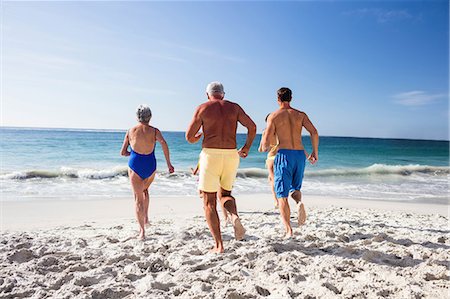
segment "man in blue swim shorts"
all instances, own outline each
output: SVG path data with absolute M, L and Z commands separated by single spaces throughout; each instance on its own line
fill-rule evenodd
M 303 225 L 306 220 L 306 214 L 304 206 L 301 200 L 301 190 L 306 158 L 313 164 L 318 161 L 318 151 L 319 137 L 318 132 L 305 113 L 289 106 L 292 99 L 292 91 L 288 88 L 283 87 L 277 91 L 278 99 L 279 109 L 271 113 L 267 121 L 267 127 L 263 134 L 262 143 L 262 150 L 267 152 L 270 148 L 270 140 L 276 137 L 279 141 L 277 154 L 274 163 L 274 185 L 276 196 L 278 200 L 281 217 L 286 229 L 286 237 L 292 237 L 293 233 L 290 222 L 290 209 L 288 201 L 289 192 L 297 204 L 298 220 L 298 225 Z M 313 150 L 310 155 L 306 156 L 301 137 L 303 126 L 310 134 Z

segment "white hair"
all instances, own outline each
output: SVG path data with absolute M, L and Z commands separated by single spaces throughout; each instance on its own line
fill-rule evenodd
M 136 114 L 138 121 L 141 122 L 148 123 L 150 120 L 152 116 L 152 113 L 149 107 L 150 106 L 144 105 L 146 104 L 142 104 L 137 107 Z
M 210 83 L 209 83 L 206 88 L 206 93 L 211 96 L 217 94 L 223 95 L 225 94 L 223 84 L 217 81 L 215 81 Z

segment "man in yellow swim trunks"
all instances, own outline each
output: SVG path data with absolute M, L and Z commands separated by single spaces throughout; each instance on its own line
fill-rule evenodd
M 239 163 L 239 157 L 246 158 L 256 134 L 256 125 L 238 104 L 225 100 L 223 85 L 219 82 L 213 82 L 207 85 L 206 93 L 208 101 L 200 105 L 195 112 L 186 134 L 187 141 L 191 143 L 197 142 L 201 139 L 200 128 L 203 132 L 202 151 L 200 155 L 199 190 L 203 191 L 203 196 L 205 215 L 209 228 L 216 244 L 210 252 L 220 253 L 224 251 L 216 205 L 217 197 L 217 192 L 220 192 L 220 200 L 224 208 L 230 213 L 236 240 L 242 240 L 245 234 L 245 230 L 240 221 L 237 211 L 235 198 L 230 194 L 235 180 Z M 248 129 L 245 145 L 237 151 L 236 134 L 238 122 Z

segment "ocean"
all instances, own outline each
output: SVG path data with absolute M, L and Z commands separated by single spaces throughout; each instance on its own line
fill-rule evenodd
M 54 198 L 61 200 L 88 200 L 94 198 L 132 197 L 127 175 L 127 157 L 120 157 L 120 148 L 126 131 L 55 129 L 34 129 L 1 127 L 0 132 L 0 180 L 2 200 L 36 200 Z M 444 204 L 449 203 L 449 142 L 417 140 L 338 137 L 326 137 L 320 136 L 319 161 L 314 165 L 307 164 L 302 190 L 304 196 L 317 195 L 339 198 L 351 198 L 375 200 L 422 202 Z M 172 162 L 175 168 L 175 174 L 168 174 L 161 147 L 157 143 L 156 152 L 158 167 L 158 174 L 150 190 L 151 195 L 196 195 L 197 177 L 191 175 L 190 168 L 196 166 L 201 148 L 201 144 L 189 144 L 185 141 L 184 132 L 162 132 L 169 145 Z M 258 134 L 247 159 L 242 158 L 234 190 L 235 195 L 253 193 L 269 193 L 265 163 L 266 154 L 256 151 L 262 135 Z M 302 137 L 306 148 L 310 152 L 311 146 L 309 136 Z M 245 143 L 245 134 L 238 134 L 238 147 Z

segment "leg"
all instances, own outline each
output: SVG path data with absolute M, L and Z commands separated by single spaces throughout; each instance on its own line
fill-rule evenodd
M 304 151 L 297 151 L 295 154 L 296 158 L 294 163 L 291 190 L 295 190 L 291 195 L 294 200 L 295 200 L 297 204 L 298 220 L 298 224 L 299 226 L 303 225 L 306 221 L 306 214 L 304 206 L 301 201 L 302 197 L 301 190 L 304 173 L 305 167 L 306 156 Z
M 136 218 L 140 227 L 139 238 L 143 240 L 145 237 L 145 216 L 144 211 L 145 213 L 144 206 L 145 199 L 144 192 L 144 181 L 135 173 L 131 170 L 129 170 L 129 174 L 130 180 L 134 194 L 135 200 L 135 208 Z
M 145 225 L 149 225 L 148 215 L 149 201 L 149 194 L 148 189 L 145 189 L 144 192 L 144 213 L 145 217 L 144 219 Z
M 224 218 L 224 223 L 225 223 L 224 225 L 225 227 L 228 222 L 231 222 L 229 215 L 226 209 L 223 204 L 222 197 L 222 195 L 220 191 L 218 194 L 218 198 L 221 204 L 221 208 Z
M 299 226 L 305 224 L 306 220 L 306 212 L 304 206 L 305 205 L 301 202 L 301 198 L 302 196 L 301 191 L 297 190 L 295 190 L 291 195 L 291 197 L 295 200 L 297 205 L 298 223 Z
M 268 178 L 271 189 L 272 194 L 274 199 L 275 207 L 276 208 L 278 208 L 278 201 L 275 193 L 274 184 L 274 160 L 270 159 L 267 159 L 267 163 L 266 161 L 268 171 L 269 173 Z
M 242 240 L 244 237 L 245 233 L 245 229 L 242 225 L 239 218 L 237 211 L 236 203 L 234 198 L 231 194 L 231 191 L 225 190 L 221 187 L 221 198 L 220 196 L 221 203 L 225 211 L 230 213 L 231 215 L 231 221 L 233 225 L 235 233 L 235 236 L 236 240 Z
M 217 202 L 216 201 L 216 192 L 212 193 L 208 192 L 203 192 L 204 207 L 205 213 L 205 217 L 207 221 L 210 230 L 215 242 L 215 245 L 211 252 L 216 253 L 223 253 L 224 251 L 220 228 L 220 223 L 216 207 Z
M 286 235 L 285 236 L 289 238 L 293 236 L 293 233 L 290 222 L 290 209 L 287 196 L 282 198 L 278 198 L 279 204 L 279 208 L 282 221 L 285 226 L 286 231 Z
M 149 203 L 149 192 L 148 190 L 150 186 L 154 179 L 156 172 L 154 173 L 144 181 L 144 206 L 145 224 L 148 225 L 149 225 L 148 215 Z

